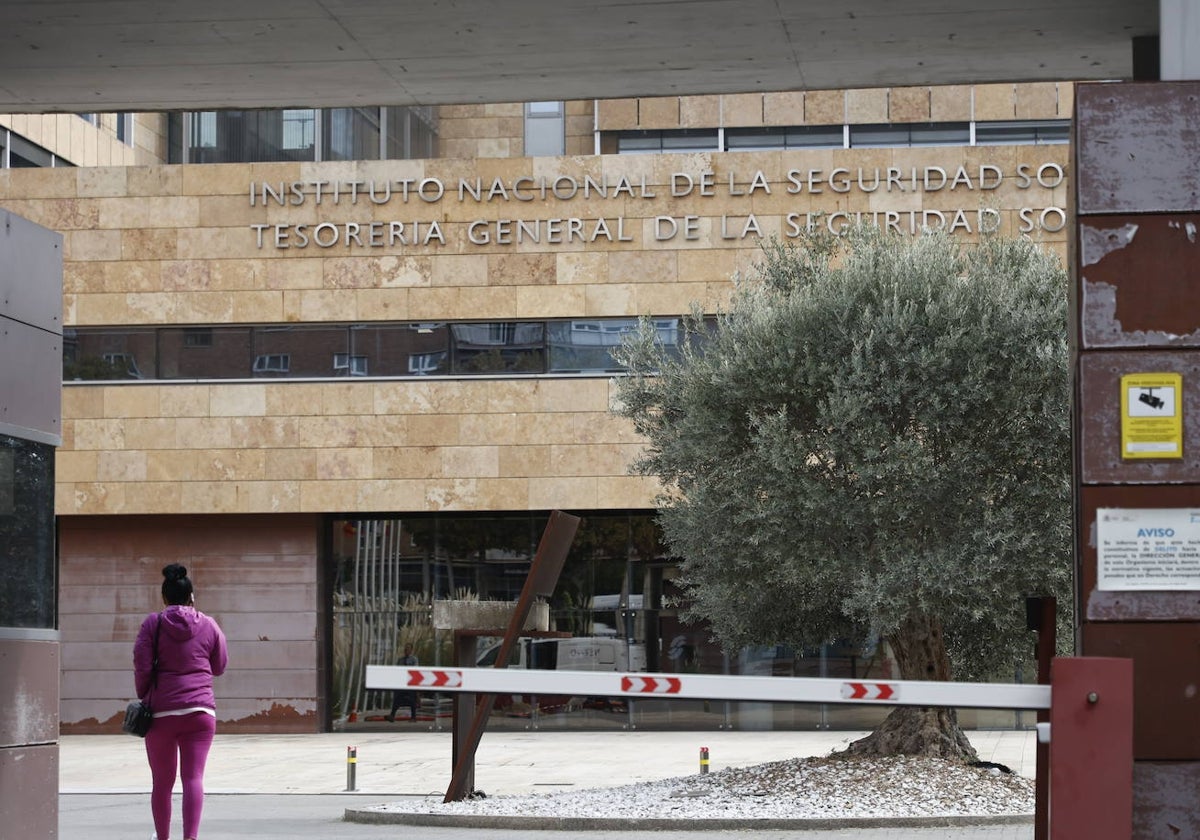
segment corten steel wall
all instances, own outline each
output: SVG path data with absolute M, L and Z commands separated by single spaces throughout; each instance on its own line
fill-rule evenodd
M 1200 83 L 1079 85 L 1076 97 L 1076 148 L 1075 337 L 1077 349 L 1077 545 L 1082 654 L 1133 658 L 1135 671 L 1134 828 L 1135 838 L 1200 837 L 1200 593 L 1193 591 L 1097 591 L 1097 508 L 1200 508 L 1200 244 L 1195 237 L 1200 218 Z M 1182 374 L 1183 458 L 1122 460 L 1120 378 L 1123 374 L 1169 372 Z
M 126 702 L 133 696 L 132 644 L 144 616 L 161 608 L 161 569 L 172 561 L 185 564 L 196 586 L 196 607 L 217 619 L 229 642 L 229 668 L 215 683 L 220 732 L 315 732 L 324 728 L 322 651 L 320 645 L 324 598 L 318 569 L 319 517 L 306 515 L 250 516 L 213 515 L 200 517 L 69 517 L 60 519 L 60 603 L 63 646 L 61 728 L 67 734 L 117 732 Z

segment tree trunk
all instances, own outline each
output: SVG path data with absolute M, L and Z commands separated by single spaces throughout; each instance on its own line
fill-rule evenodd
M 850 744 L 845 753 L 849 755 L 917 755 L 962 760 L 977 760 L 977 754 L 958 725 L 956 710 L 951 708 L 902 706 L 894 709 L 884 721 L 868 736 Z M 934 616 L 915 614 L 906 619 L 896 631 L 887 638 L 898 663 L 901 679 L 949 681 L 951 674 L 940 621 Z

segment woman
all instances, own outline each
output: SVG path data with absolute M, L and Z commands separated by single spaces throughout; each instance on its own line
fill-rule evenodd
M 203 775 L 216 724 L 213 678 L 225 672 L 227 661 L 226 639 L 215 621 L 194 608 L 194 588 L 184 566 L 174 563 L 163 568 L 162 599 L 165 609 L 146 618 L 139 629 L 133 653 L 136 694 L 147 701 L 153 711 L 154 721 L 145 739 L 148 760 L 152 775 L 151 806 L 157 840 L 169 840 L 173 788 L 178 767 L 183 783 L 183 833 L 185 840 L 197 838 L 203 803 Z

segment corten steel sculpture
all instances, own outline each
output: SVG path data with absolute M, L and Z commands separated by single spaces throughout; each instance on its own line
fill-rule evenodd
M 496 668 L 505 668 L 536 597 L 549 597 L 553 592 L 580 521 L 577 517 L 555 510 L 551 514 L 534 557 L 528 574 L 504 635 L 495 663 Z M 458 729 L 457 715 L 454 721 L 455 766 L 451 781 L 443 802 L 461 801 L 471 794 L 474 771 L 474 759 L 483 731 L 486 727 L 496 695 L 485 694 L 476 696 L 473 720 L 465 736 Z

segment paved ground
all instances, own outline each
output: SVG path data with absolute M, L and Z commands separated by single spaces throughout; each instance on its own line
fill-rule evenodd
M 396 733 L 356 734 L 352 744 L 344 733 L 286 736 L 219 736 L 210 759 L 203 838 L 365 840 L 402 835 L 408 840 L 528 839 L 530 831 L 488 830 L 360 825 L 342 822 L 344 811 L 396 798 L 444 791 L 451 773 L 449 733 Z M 489 733 L 484 735 L 477 760 L 476 787 L 494 795 L 626 784 L 635 781 L 686 775 L 698 772 L 700 746 L 708 746 L 713 771 L 794 756 L 823 754 L 860 734 L 844 732 L 621 732 L 597 733 Z M 60 836 L 65 839 L 126 840 L 150 836 L 149 779 L 142 741 L 126 736 L 70 736 L 62 738 L 60 754 Z M 928 829 L 890 828 L 831 831 L 770 831 L 771 838 L 814 840 L 1030 840 L 1032 825 Z M 1032 733 L 1008 730 L 968 733 L 981 758 L 1006 764 L 1024 775 L 1033 776 L 1036 744 Z M 587 840 L 669 840 L 696 832 L 586 832 Z M 347 746 L 356 746 L 355 794 L 347 794 Z M 537 840 L 578 839 L 580 832 L 538 831 Z M 756 837 L 764 831 L 720 831 L 720 837 Z
M 697 837 L 696 831 L 544 831 L 449 828 L 343 823 L 344 810 L 370 800 L 346 795 L 208 795 L 200 837 L 207 840 L 377 840 L 403 838 L 407 840 L 582 840 L 683 840 Z M 63 794 L 60 798 L 60 837 L 66 840 L 144 840 L 151 835 L 148 794 Z M 721 840 L 752 840 L 766 836 L 772 840 L 1033 840 L 1033 825 L 1013 826 L 915 829 L 911 828 L 852 829 L 829 831 L 791 830 L 723 830 L 712 835 Z

